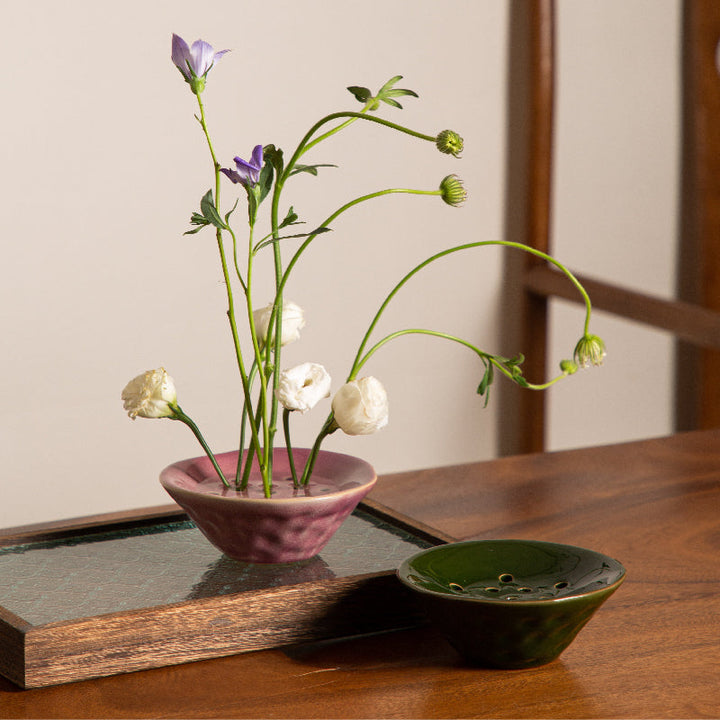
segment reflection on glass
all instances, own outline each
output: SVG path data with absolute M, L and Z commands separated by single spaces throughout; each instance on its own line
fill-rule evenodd
M 343 525 L 319 556 L 304 562 L 281 565 L 255 565 L 232 560 L 210 545 L 190 521 L 184 521 L 88 536 L 0 548 L 0 605 L 28 622 L 36 625 L 221 595 L 392 570 L 420 548 L 429 547 L 428 543 L 357 510 Z

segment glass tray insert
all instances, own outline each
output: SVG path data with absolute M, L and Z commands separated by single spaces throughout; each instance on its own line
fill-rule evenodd
M 164 605 L 190 600 L 393 570 L 406 558 L 432 543 L 387 523 L 361 510 L 356 510 L 318 556 L 304 562 L 279 565 L 264 565 L 244 563 L 230 559 L 212 546 L 189 519 L 152 525 L 0 548 L 0 605 L 33 625 L 38 625 Z

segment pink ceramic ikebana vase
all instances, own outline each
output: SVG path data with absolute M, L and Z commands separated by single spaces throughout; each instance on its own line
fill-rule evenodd
M 163 470 L 160 476 L 161 485 L 187 513 L 207 539 L 217 548 L 233 559 L 254 563 L 284 563 L 308 559 L 320 552 L 338 528 L 376 483 L 376 475 L 371 465 L 352 456 L 320 450 L 309 485 L 293 489 L 286 448 L 278 448 L 274 451 L 273 480 L 273 494 L 271 498 L 264 497 L 260 472 L 256 467 L 251 473 L 247 490 L 241 491 L 226 488 L 220 481 L 208 458 L 204 456 L 174 463 Z M 236 451 L 215 455 L 224 476 L 234 480 L 238 456 Z M 308 449 L 294 449 L 295 467 L 302 467 L 309 453 Z

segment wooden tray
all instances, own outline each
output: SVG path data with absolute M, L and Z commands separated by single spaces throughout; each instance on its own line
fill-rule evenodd
M 411 627 L 422 620 L 412 600 L 394 575 L 399 562 L 420 549 L 452 540 L 449 536 L 397 514 L 371 500 L 364 501 L 319 556 L 301 563 L 267 566 L 236 562 L 214 549 L 176 506 L 55 524 L 0 533 L 0 673 L 24 688 L 39 687 L 299 643 Z

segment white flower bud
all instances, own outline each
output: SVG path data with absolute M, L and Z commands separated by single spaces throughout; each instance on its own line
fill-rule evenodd
M 298 339 L 300 334 L 300 330 L 305 326 L 304 314 L 302 308 L 290 301 L 283 302 L 282 322 L 281 345 L 285 345 Z M 253 317 L 260 347 L 263 347 L 267 334 L 273 307 L 272 303 L 264 307 L 253 312 Z M 273 344 L 274 340 L 274 334 L 271 334 L 270 343 Z
M 121 396 L 124 406 L 130 418 L 134 419 L 138 416 L 146 418 L 162 418 L 174 415 L 174 409 L 177 405 L 177 395 L 173 379 L 168 374 L 164 368 L 146 371 L 129 382 L 124 389 Z
M 358 435 L 371 434 L 388 424 L 388 401 L 386 391 L 380 382 L 372 376 L 348 382 L 339 389 L 333 398 L 332 405 L 335 420 L 340 428 L 348 435 Z
M 311 409 L 322 399 L 330 396 L 331 378 L 323 366 L 315 363 L 304 363 L 280 373 L 278 386 L 276 390 L 276 396 L 285 409 L 304 413 Z

